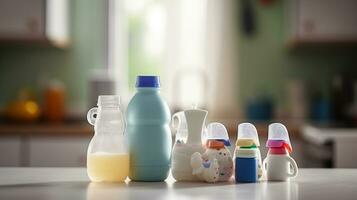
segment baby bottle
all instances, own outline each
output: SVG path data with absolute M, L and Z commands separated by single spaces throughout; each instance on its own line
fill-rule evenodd
M 267 156 L 264 160 L 263 164 L 264 170 L 267 174 L 267 180 L 274 181 L 285 181 L 292 177 L 297 176 L 298 170 L 297 164 L 293 158 L 288 154 L 292 152 L 292 147 L 290 141 L 287 129 L 283 124 L 279 123 L 274 123 L 269 125 L 268 136 L 268 140 L 266 144 L 269 149 Z
M 125 122 L 120 109 L 120 100 L 119 96 L 111 95 L 98 96 L 98 107 L 90 109 L 87 115 L 88 122 L 94 126 L 95 133 L 89 144 L 87 155 L 87 172 L 90 179 L 96 182 L 116 182 L 125 181 L 125 180 L 129 173 L 129 156 L 127 146 L 127 140 L 124 134 L 125 128 Z
M 131 100 L 127 108 L 126 116 L 128 125 L 127 128 L 127 132 L 129 140 L 130 164 L 130 169 L 129 176 L 131 180 L 138 181 L 162 181 L 166 179 L 168 175 L 170 167 L 172 138 L 169 124 L 171 116 L 169 108 L 165 101 L 160 95 L 160 84 L 158 76 L 138 76 L 137 79 L 136 86 L 137 92 Z
M 231 177 L 233 173 L 233 163 L 232 156 L 228 148 L 226 147 L 231 146 L 229 139 L 228 133 L 224 125 L 220 123 L 215 122 L 211 123 L 207 126 L 207 138 L 206 147 L 207 149 L 203 156 L 208 158 L 212 156 L 217 159 L 219 166 L 219 176 L 218 181 L 228 181 Z
M 259 140 L 258 136 L 257 131 L 254 125 L 249 123 L 241 123 L 238 127 L 238 133 L 236 145 L 235 156 L 235 176 L 236 182 L 257 182 L 262 175 L 260 150 L 258 149 L 259 145 Z

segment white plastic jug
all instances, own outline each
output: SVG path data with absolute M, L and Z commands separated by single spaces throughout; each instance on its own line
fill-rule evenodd
M 192 174 L 192 168 L 190 163 L 192 154 L 196 152 L 203 153 L 205 150 L 202 144 L 202 138 L 201 140 L 202 131 L 204 127 L 206 117 L 208 112 L 204 110 L 196 109 L 192 109 L 190 110 L 186 110 L 183 112 L 186 120 L 187 126 L 187 138 L 183 138 L 182 140 L 176 140 L 172 150 L 172 154 L 171 171 L 174 178 L 178 181 L 195 181 L 199 180 L 198 177 Z

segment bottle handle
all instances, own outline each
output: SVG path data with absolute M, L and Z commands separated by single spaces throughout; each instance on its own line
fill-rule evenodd
M 94 107 L 90 109 L 87 114 L 87 119 L 89 123 L 89 124 L 94 125 L 97 117 L 98 112 L 98 108 L 96 107 Z
M 293 169 L 293 172 L 292 173 L 288 173 L 288 176 L 291 177 L 296 177 L 298 173 L 298 167 L 294 159 L 289 156 L 284 157 L 286 158 L 289 163 L 289 167 Z

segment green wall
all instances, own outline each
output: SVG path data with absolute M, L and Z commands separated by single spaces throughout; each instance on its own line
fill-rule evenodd
M 253 1 L 256 18 L 256 31 L 254 35 L 248 36 L 244 34 L 240 30 L 238 43 L 239 49 L 239 96 L 241 104 L 244 105 L 247 99 L 259 93 L 265 93 L 272 96 L 276 103 L 284 107 L 286 106 L 287 93 L 287 83 L 293 78 L 306 80 L 309 88 L 316 88 L 316 90 L 326 95 L 331 77 L 339 72 L 346 72 L 356 74 L 357 68 L 357 49 L 356 45 L 347 47 L 339 45 L 328 45 L 322 46 L 320 45 L 300 47 L 295 49 L 288 47 L 287 36 L 286 5 L 286 1 L 280 0 L 275 0 L 272 5 L 267 6 L 263 6 L 257 1 Z
M 14 97 L 19 89 L 25 87 L 29 88 L 40 94 L 40 84 L 41 80 L 55 78 L 64 82 L 67 89 L 67 101 L 70 108 L 82 109 L 86 107 L 87 91 L 87 79 L 92 69 L 102 67 L 104 60 L 104 24 L 103 25 L 105 7 L 103 1 L 91 0 L 76 0 L 70 1 L 70 26 L 72 43 L 68 49 L 57 49 L 53 47 L 46 47 L 37 45 L 25 46 L 0 46 L 0 106 L 4 106 L 10 99 Z
M 338 72 L 345 71 L 356 74 L 357 68 L 357 47 L 307 47 L 292 49 L 288 47 L 286 36 L 285 5 L 283 0 L 275 0 L 271 6 L 261 6 L 258 1 L 253 0 L 257 26 L 256 33 L 250 37 L 239 31 L 238 51 L 239 65 L 238 71 L 239 83 L 239 97 L 242 104 L 250 97 L 262 92 L 272 95 L 277 104 L 286 107 L 286 89 L 288 81 L 293 78 L 306 80 L 309 85 L 324 93 L 328 90 L 327 86 L 330 82 L 331 77 Z M 71 34 L 72 44 L 70 48 L 64 50 L 48 47 L 33 46 L 9 47 L 0 46 L 0 106 L 4 106 L 16 93 L 21 87 L 29 87 L 36 91 L 40 90 L 39 83 L 41 79 L 52 78 L 58 78 L 66 84 L 69 107 L 81 109 L 86 108 L 87 90 L 87 80 L 92 69 L 103 67 L 104 59 L 104 27 L 103 23 L 104 17 L 104 5 L 102 1 L 90 0 L 70 1 L 71 7 Z

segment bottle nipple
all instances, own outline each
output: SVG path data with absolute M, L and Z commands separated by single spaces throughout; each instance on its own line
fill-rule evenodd
M 266 147 L 272 148 L 282 147 L 286 149 L 290 153 L 292 152 L 292 148 L 289 137 L 288 131 L 286 127 L 283 124 L 279 123 L 274 123 L 269 125 L 268 135 L 268 139 L 266 145 Z
M 257 131 L 254 125 L 250 123 L 242 123 L 238 125 L 238 132 L 236 146 L 241 147 L 252 148 L 260 146 L 258 135 Z
M 224 146 L 228 146 L 232 145 L 230 143 L 229 136 L 227 130 L 223 124 L 216 122 L 211 122 L 207 127 L 207 140 L 210 141 L 210 140 L 223 145 L 224 148 Z

